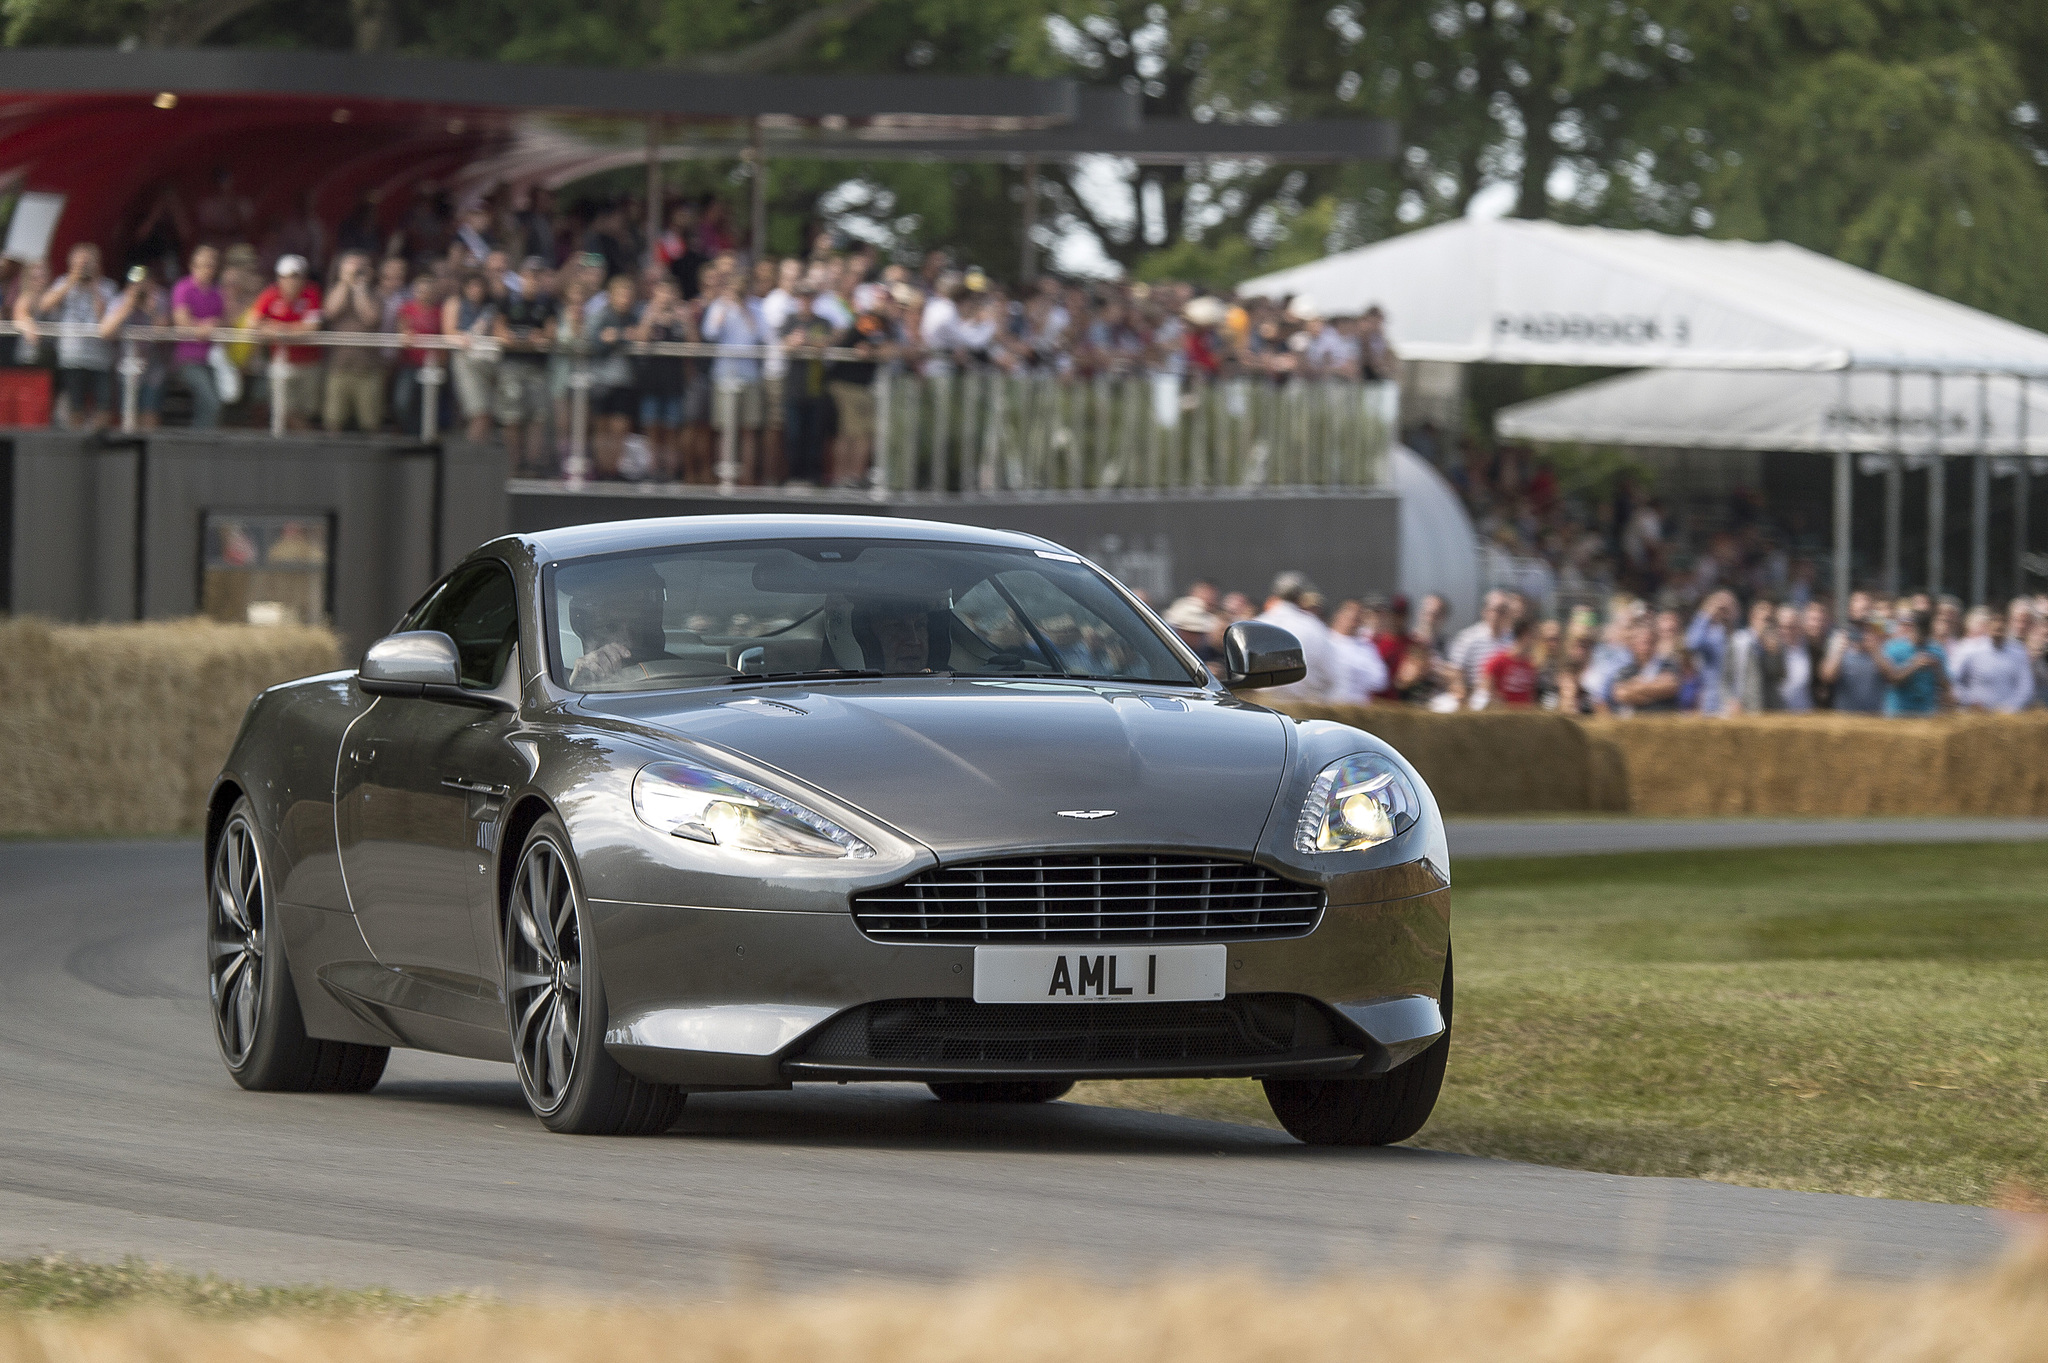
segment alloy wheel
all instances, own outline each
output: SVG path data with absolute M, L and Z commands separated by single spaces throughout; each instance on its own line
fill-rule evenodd
M 562 1106 L 574 1077 L 582 1022 L 583 973 L 576 892 L 563 853 L 550 839 L 537 837 L 524 852 L 514 886 L 506 933 L 506 990 L 515 1056 L 522 1085 L 535 1111 L 546 1116 Z
M 261 1010 L 268 901 L 263 869 L 251 823 L 239 814 L 229 821 L 216 848 L 211 883 L 208 942 L 209 994 L 219 1045 L 230 1068 L 241 1069 L 256 1043 Z

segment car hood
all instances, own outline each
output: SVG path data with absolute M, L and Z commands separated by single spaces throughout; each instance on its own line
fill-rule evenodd
M 1247 855 L 1256 847 L 1282 780 L 1288 751 L 1285 720 L 1274 713 L 1216 693 L 1064 683 L 924 678 L 839 682 L 815 687 L 763 686 L 721 695 L 587 696 L 584 709 L 687 739 L 702 740 L 747 755 L 867 812 L 950 860 L 967 855 L 1073 846 L 1236 851 Z M 1080 820 L 1060 811 L 1114 811 Z

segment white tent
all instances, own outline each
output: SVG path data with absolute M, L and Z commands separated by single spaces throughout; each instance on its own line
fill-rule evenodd
M 2031 381 L 2048 380 L 2048 336 L 1789 244 L 1727 241 L 1526 221 L 1467 218 L 1250 280 L 1241 293 L 1294 299 L 1302 311 L 1338 317 L 1381 305 L 1394 348 L 1403 359 L 1691 371 L 1629 376 L 1511 410 L 1499 430 L 1522 438 L 1686 447 L 1825 451 L 1835 454 L 1835 585 L 1838 596 L 1848 591 L 1853 458 L 1859 453 L 1983 455 L 1973 491 L 1972 595 L 1985 590 L 1990 454 L 2048 449 Z M 1932 543 L 1927 586 L 1940 590 L 1943 505 L 1938 479 L 1927 498 Z M 1888 478 L 1886 563 L 1895 564 L 1900 478 Z M 2022 460 L 2017 523 L 2024 528 L 2026 471 Z
M 1504 437 L 1536 441 L 1732 450 L 1974 455 L 1979 453 L 2048 455 L 2048 384 L 2004 376 L 1846 371 L 1837 374 L 1656 371 L 1622 375 L 1505 408 L 1496 415 L 1495 428 Z
M 1728 241 L 1510 219 L 1477 221 L 1468 217 L 1247 281 L 1240 293 L 1294 298 L 1320 315 L 1352 315 L 1375 303 L 1386 309 L 1392 345 L 1404 359 L 1614 367 L 1820 371 L 1848 368 L 2048 377 L 2048 336 L 1789 244 Z

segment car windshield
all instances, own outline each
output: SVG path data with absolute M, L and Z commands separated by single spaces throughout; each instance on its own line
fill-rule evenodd
M 751 678 L 928 675 L 1078 678 L 1195 686 L 1203 679 L 1108 580 L 1074 556 L 1050 551 L 922 541 L 806 539 L 689 546 L 568 561 L 553 569 L 550 608 L 552 666 L 556 683 L 574 690 L 616 692 L 704 685 Z

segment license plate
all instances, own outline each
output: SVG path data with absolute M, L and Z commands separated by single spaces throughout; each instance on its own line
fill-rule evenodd
M 1221 945 L 1169 945 L 1126 948 L 976 947 L 974 958 L 974 997 L 977 1002 L 1158 1002 L 1219 1000 L 1225 996 L 1228 947 Z

